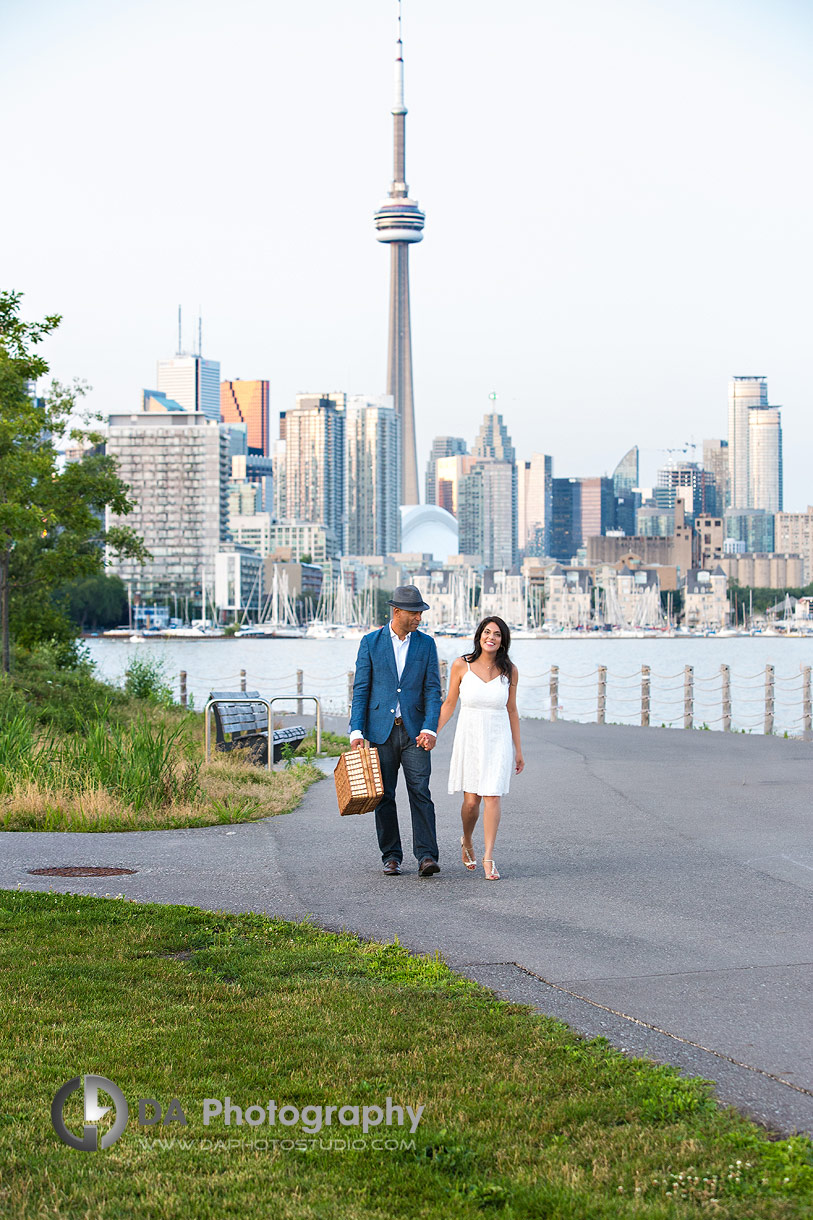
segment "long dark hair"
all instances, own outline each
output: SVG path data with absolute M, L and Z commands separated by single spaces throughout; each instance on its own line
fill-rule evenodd
M 472 653 L 464 656 L 465 660 L 470 663 L 477 661 L 482 654 L 481 637 L 483 631 L 487 625 L 492 624 L 497 626 L 501 634 L 501 643 L 495 658 L 495 662 L 502 675 L 511 680 L 513 669 L 513 665 L 509 658 L 510 638 L 510 631 L 506 623 L 499 616 L 488 616 L 481 621 L 476 629 L 474 637 L 474 647 Z

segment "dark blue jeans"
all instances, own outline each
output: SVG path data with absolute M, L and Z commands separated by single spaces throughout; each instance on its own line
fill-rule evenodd
M 431 752 L 419 748 L 403 726 L 396 724 L 386 742 L 377 745 L 385 795 L 375 812 L 377 835 L 383 861 L 394 859 L 401 863 L 403 854 L 398 822 L 395 797 L 399 767 L 403 768 L 409 798 L 412 824 L 413 854 L 419 862 L 428 856 L 437 862 L 438 856 L 434 807 L 430 793 Z

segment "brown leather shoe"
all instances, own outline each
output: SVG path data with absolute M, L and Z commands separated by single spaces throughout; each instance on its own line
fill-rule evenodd
M 383 869 L 384 875 L 391 876 L 399 875 L 401 871 L 400 861 L 390 858 L 384 864 Z
M 440 871 L 438 863 L 430 857 L 425 857 L 419 864 L 419 875 L 422 877 L 428 877 L 434 875 Z

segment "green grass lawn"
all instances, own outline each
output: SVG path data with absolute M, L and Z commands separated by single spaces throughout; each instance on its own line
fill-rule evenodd
M 190 908 L 56 894 L 0 891 L 0 1074 L 0 1214 L 4 1217 L 165 1220 L 227 1217 L 338 1220 L 485 1216 L 551 1218 L 711 1216 L 787 1220 L 813 1215 L 813 1160 L 808 1140 L 769 1141 L 754 1125 L 714 1104 L 706 1085 L 613 1051 L 603 1040 L 590 1042 L 453 974 L 437 959 L 411 957 L 397 945 L 378 945 L 256 915 L 234 916 Z M 78 1152 L 60 1143 L 50 1123 L 50 1103 L 62 1083 L 89 1072 L 110 1078 L 130 1103 L 130 1120 L 120 1140 L 103 1152 Z M 310 1135 L 300 1126 L 203 1124 L 203 1100 L 228 1097 L 243 1110 L 275 1101 L 315 1116 L 307 1107 L 396 1105 L 424 1108 L 417 1128 L 332 1126 Z M 176 1097 L 188 1124 L 139 1125 L 138 1098 L 156 1098 L 164 1108 Z M 67 1125 L 81 1135 L 81 1102 L 75 1093 L 64 1109 Z

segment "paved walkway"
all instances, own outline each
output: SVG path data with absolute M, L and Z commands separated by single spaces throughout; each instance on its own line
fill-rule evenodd
M 799 741 L 714 733 L 523 721 L 523 746 L 528 765 L 506 802 L 495 856 L 504 879 L 491 884 L 459 863 L 459 800 L 444 793 L 452 733 L 445 733 L 433 755 L 442 872 L 422 881 L 410 856 L 405 875 L 388 879 L 381 875 L 372 816 L 339 819 L 331 781 L 313 786 L 296 813 L 258 823 L 198 830 L 102 834 L 0 833 L 0 888 L 51 888 L 237 911 L 252 909 L 297 919 L 309 914 L 322 925 L 377 939 L 397 937 L 411 950 L 441 951 L 451 966 L 514 1000 L 529 1003 L 585 1033 L 716 1081 L 718 1095 L 778 1132 L 813 1131 L 813 947 L 811 940 L 813 745 Z M 31 867 L 74 863 L 120 865 L 138 870 L 131 878 L 55 880 L 31 877 Z

